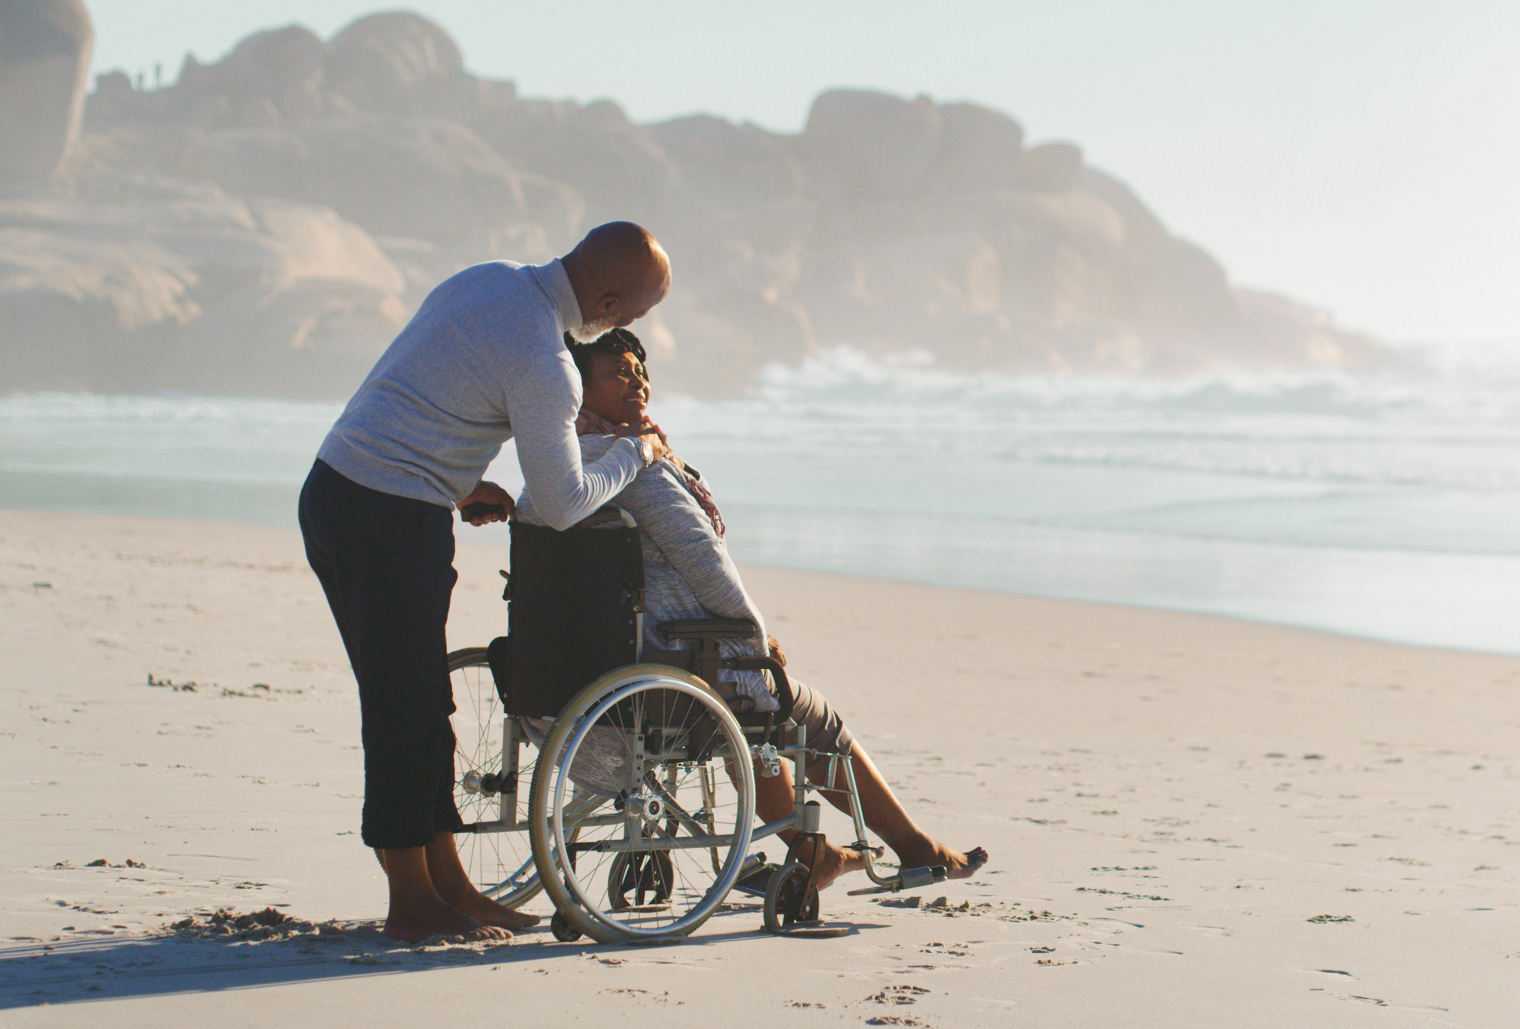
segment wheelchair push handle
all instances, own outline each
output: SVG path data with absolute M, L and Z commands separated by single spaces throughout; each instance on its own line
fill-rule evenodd
M 490 504 L 483 502 L 474 502 L 460 507 L 459 512 L 462 520 L 468 521 L 494 514 L 500 518 L 505 518 L 510 514 L 505 505 L 497 504 Z

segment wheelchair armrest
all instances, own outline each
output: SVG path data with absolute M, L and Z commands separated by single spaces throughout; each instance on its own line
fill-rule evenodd
M 714 640 L 744 638 L 753 638 L 757 632 L 757 625 L 746 619 L 706 618 L 676 620 L 659 623 L 657 629 L 665 638 L 673 640 Z
M 779 708 L 774 714 L 775 722 L 783 722 L 790 717 L 795 703 L 795 695 L 783 666 L 777 660 L 768 657 L 757 657 L 726 658 L 721 665 L 729 670 L 770 671 L 777 688 Z

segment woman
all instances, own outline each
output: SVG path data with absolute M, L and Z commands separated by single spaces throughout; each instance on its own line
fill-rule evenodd
M 669 650 L 673 643 L 660 637 L 656 626 L 663 621 L 716 616 L 751 620 L 758 628 L 754 642 L 724 642 L 724 650 L 733 657 L 770 652 L 785 664 L 778 644 L 765 634 L 763 616 L 746 591 L 724 543 L 723 518 L 699 473 L 673 455 L 649 465 L 612 501 L 630 512 L 639 524 L 646 583 L 645 645 Z M 924 833 L 906 813 L 869 757 L 822 695 L 792 678 L 795 702 L 791 720 L 806 725 L 809 748 L 850 757 L 867 825 L 892 848 L 903 868 L 943 864 L 952 878 L 970 877 L 988 858 L 980 846 L 964 853 L 951 849 Z M 620 436 L 639 428 L 658 430 L 648 419 L 649 382 L 641 342 L 625 329 L 616 329 L 585 345 L 567 342 L 583 382 L 583 402 L 577 425 L 584 462 L 596 461 Z M 787 816 L 793 805 L 793 785 L 787 763 L 779 777 L 756 776 L 757 812 L 766 822 Z M 731 689 L 758 712 L 779 707 L 766 678 L 758 672 L 737 672 Z M 818 860 L 818 885 L 826 886 L 843 873 L 863 869 L 864 858 L 830 843 Z M 842 776 L 824 795 L 841 810 L 850 812 Z M 828 757 L 820 756 L 808 767 L 811 781 L 822 782 L 828 771 Z M 518 518 L 536 523 L 532 500 L 526 492 L 517 504 Z

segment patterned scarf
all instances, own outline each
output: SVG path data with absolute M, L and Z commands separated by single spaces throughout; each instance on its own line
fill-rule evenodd
M 726 527 L 711 493 L 699 478 L 682 468 L 678 468 L 679 479 L 709 518 L 716 534 L 721 538 L 725 537 Z M 576 418 L 576 431 L 578 435 L 619 435 L 628 427 L 616 424 L 583 407 Z M 665 435 L 656 424 L 650 423 L 645 427 L 654 431 L 668 445 Z

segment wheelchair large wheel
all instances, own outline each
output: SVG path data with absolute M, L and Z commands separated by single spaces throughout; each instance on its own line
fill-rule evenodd
M 523 748 L 517 794 L 513 795 L 486 794 L 467 786 L 468 777 L 500 774 L 503 765 L 504 713 L 487 660 L 486 648 L 466 648 L 447 655 L 456 713 L 451 720 L 456 737 L 454 800 L 466 824 L 504 820 L 521 822 L 526 812 L 527 785 L 533 768 L 533 748 Z M 456 833 L 456 844 L 463 866 L 478 890 L 507 907 L 517 908 L 542 890 L 526 833 L 518 830 L 483 833 Z
M 529 816 L 534 857 L 557 909 L 566 922 L 601 943 L 684 936 L 696 929 L 716 910 L 737 878 L 749 845 L 754 813 L 753 766 L 743 732 L 725 702 L 699 679 L 664 665 L 631 665 L 606 674 L 577 694 L 563 710 L 539 757 L 532 784 Z M 576 822 L 576 786 L 596 792 L 610 801 L 593 817 Z

